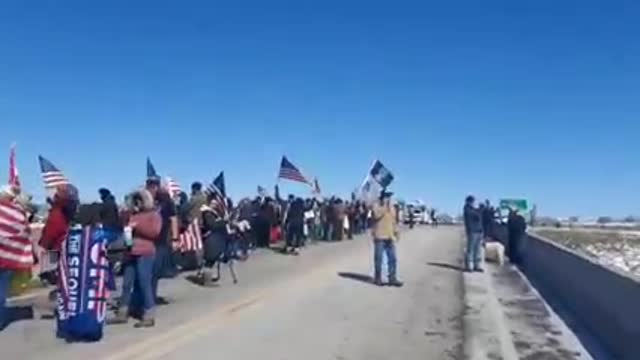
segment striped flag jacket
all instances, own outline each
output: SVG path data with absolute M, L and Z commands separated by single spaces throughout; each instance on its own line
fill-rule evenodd
M 20 205 L 8 199 L 0 199 L 0 269 L 19 270 L 29 270 L 33 264 L 33 247 L 31 241 L 27 213 Z

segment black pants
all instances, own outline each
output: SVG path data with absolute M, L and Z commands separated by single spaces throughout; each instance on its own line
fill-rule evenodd
M 254 233 L 255 239 L 255 245 L 258 247 L 269 247 L 270 237 L 270 227 L 269 223 L 265 218 L 261 217 L 257 217 L 253 219 L 253 220 L 251 225 Z
M 331 222 L 327 221 L 326 221 L 322 224 L 323 228 L 323 237 L 325 241 L 329 241 L 333 240 L 332 237 L 333 237 L 331 225 Z
M 337 241 L 341 241 L 343 240 L 344 230 L 343 225 L 343 221 L 337 220 L 333 223 L 333 239 L 331 240 Z
M 517 264 L 521 264 L 523 256 L 524 250 L 525 235 L 517 233 L 515 234 L 509 234 L 507 247 L 506 248 L 507 255 L 512 263 Z
M 286 239 L 286 243 L 287 247 L 298 248 L 302 245 L 302 243 L 304 236 L 304 227 L 303 223 L 291 223 L 287 226 Z

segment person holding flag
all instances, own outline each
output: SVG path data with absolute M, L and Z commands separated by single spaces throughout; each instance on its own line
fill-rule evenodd
M 373 204 L 371 213 L 373 225 L 374 259 L 374 283 L 379 286 L 383 286 L 382 277 L 382 265 L 383 255 L 386 254 L 388 270 L 388 286 L 400 287 L 404 285 L 397 277 L 397 256 L 395 246 L 399 238 L 397 215 L 397 211 L 391 202 L 392 192 L 387 191 L 387 189 L 394 179 L 393 174 L 383 165 L 381 161 L 376 160 L 370 170 L 361 189 L 361 193 L 364 199 L 368 199 L 378 186 L 382 188 L 377 202 Z
M 46 190 L 54 196 L 46 198 L 50 208 L 48 216 L 40 238 L 39 245 L 43 248 L 54 253 L 59 253 L 69 230 L 72 221 L 77 211 L 79 204 L 79 197 L 78 190 L 68 180 L 61 171 L 57 168 L 48 160 L 40 156 L 39 159 L 44 185 Z
M 383 254 L 386 254 L 388 270 L 388 286 L 400 287 L 404 284 L 397 279 L 397 258 L 395 246 L 396 242 L 399 241 L 399 234 L 396 219 L 396 212 L 391 203 L 391 198 L 393 193 L 383 190 L 380 195 L 380 200 L 373 208 L 373 216 L 374 226 L 373 230 L 374 252 L 374 283 L 379 286 L 383 286 L 382 277 L 382 266 Z

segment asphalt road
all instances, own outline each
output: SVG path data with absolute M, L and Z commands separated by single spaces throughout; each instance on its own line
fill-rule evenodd
M 204 289 L 182 278 L 161 283 L 161 293 L 169 298 L 171 305 L 159 308 L 156 328 L 139 330 L 130 325 L 107 327 L 104 340 L 95 344 L 66 344 L 54 338 L 55 324 L 50 320 L 31 320 L 14 323 L 0 335 L 1 358 L 14 359 L 184 359 L 213 358 L 242 360 L 247 359 L 396 359 L 460 359 L 462 343 L 462 275 L 458 268 L 463 244 L 457 228 L 419 228 L 405 233 L 398 245 L 399 275 L 405 283 L 404 288 L 376 287 L 367 281 L 372 267 L 372 246 L 370 240 L 364 237 L 338 243 L 323 243 L 307 247 L 298 257 L 280 255 L 267 250 L 257 253 L 248 262 L 237 265 L 240 284 L 233 285 L 227 273 L 219 287 Z

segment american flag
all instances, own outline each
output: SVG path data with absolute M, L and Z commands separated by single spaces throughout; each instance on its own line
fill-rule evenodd
M 179 183 L 173 179 L 167 176 L 166 181 L 166 186 L 169 193 L 172 198 L 174 198 L 179 195 L 182 191 Z
M 70 183 L 63 173 L 48 160 L 41 156 L 39 156 L 39 160 L 41 171 L 41 173 L 44 183 L 46 189 L 55 189 L 59 186 L 64 185 L 69 185 Z
M 33 262 L 32 244 L 30 238 L 30 233 L 26 211 L 18 204 L 10 200 L 3 200 L 0 200 L 0 268 L 17 270 L 30 269 Z
M 203 244 L 201 231 L 199 221 L 198 219 L 194 219 L 189 225 L 185 231 L 179 236 L 179 243 L 178 248 L 181 252 L 198 251 L 203 248 Z
M 9 177 L 8 181 L 9 185 L 14 186 L 12 187 L 20 188 L 21 186 L 19 178 L 19 175 L 16 163 L 16 156 L 15 145 L 12 145 L 11 150 L 10 148 L 9 165 Z
M 283 156 L 281 163 L 279 174 L 279 178 L 307 184 L 309 184 L 309 182 L 304 176 L 298 168 L 290 162 L 287 158 Z

